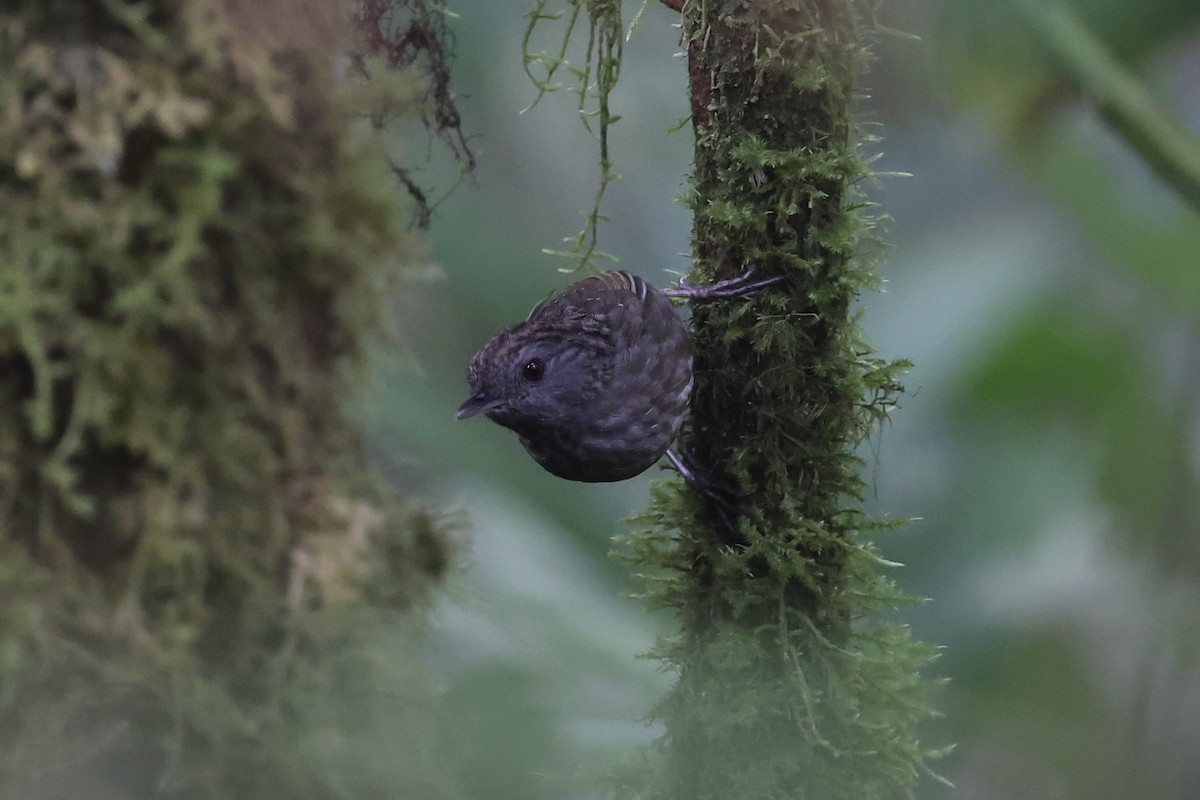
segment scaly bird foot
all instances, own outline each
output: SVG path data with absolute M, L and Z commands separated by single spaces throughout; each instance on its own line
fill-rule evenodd
M 672 447 L 666 451 L 667 458 L 688 485 L 706 499 L 732 540 L 738 540 L 736 521 L 738 514 L 736 504 L 737 494 L 722 484 L 712 475 L 697 464 L 690 457 L 686 459 Z
M 682 279 L 678 287 L 663 289 L 662 293 L 670 297 L 685 298 L 691 300 L 705 300 L 733 298 L 754 292 L 783 280 L 785 276 L 775 276 L 758 280 L 753 279 L 757 269 L 753 266 L 748 268 L 740 275 L 711 284 L 699 286 Z

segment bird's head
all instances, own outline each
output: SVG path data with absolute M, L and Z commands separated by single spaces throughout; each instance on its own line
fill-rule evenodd
M 554 426 L 569 423 L 573 415 L 587 412 L 588 402 L 595 396 L 599 360 L 603 354 L 597 343 L 561 327 L 543 325 L 533 322 L 523 322 L 501 332 L 486 343 L 473 357 L 467 372 L 471 395 L 457 410 L 456 417 L 462 419 L 481 414 L 506 427 L 517 429 L 530 425 Z

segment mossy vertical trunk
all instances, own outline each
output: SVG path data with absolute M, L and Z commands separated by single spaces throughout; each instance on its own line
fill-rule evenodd
M 426 761 L 429 698 L 413 664 L 387 672 L 379 648 L 446 565 L 443 538 L 427 516 L 384 491 L 368 472 L 346 406 L 368 343 L 382 329 L 386 299 L 415 245 L 398 227 L 397 190 L 335 76 L 339 25 L 351 10 L 329 2 L 188 0 L 41 2 L 30 0 L 0 10 L 0 531 L 0 798 L 311 798 L 384 796 L 389 786 L 424 786 L 422 797 L 440 796 Z
M 866 174 L 849 108 L 867 58 L 859 6 L 851 0 L 695 0 L 682 5 L 696 145 L 693 194 L 695 270 L 702 279 L 729 278 L 750 265 L 786 280 L 744 300 L 698 304 L 694 308 L 696 383 L 685 450 L 735 496 L 732 514 L 684 489 L 658 493 L 645 529 L 633 536 L 635 557 L 668 568 L 652 588 L 652 601 L 675 610 L 683 626 L 678 636 L 660 643 L 660 655 L 679 676 L 657 713 L 666 726 L 664 771 L 649 784 L 633 783 L 639 796 L 694 800 L 758 798 L 901 798 L 910 795 L 928 755 L 917 742 L 915 726 L 928 715 L 918 671 L 929 657 L 928 649 L 910 641 L 905 628 L 874 616 L 900 602 L 864 532 L 882 526 L 861 512 L 862 466 L 855 450 L 894 400 L 901 365 L 870 358 L 852 308 L 859 291 L 874 285 L 873 263 L 862 251 L 870 243 L 855 186 Z

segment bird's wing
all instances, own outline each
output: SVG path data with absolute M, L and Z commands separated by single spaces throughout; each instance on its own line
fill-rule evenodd
M 580 325 L 595 332 L 610 328 L 616 316 L 627 314 L 632 310 L 640 311 L 652 289 L 642 278 L 623 271 L 611 271 L 585 278 L 571 285 L 560 293 L 537 304 L 530 313 L 528 320 L 553 324 L 564 323 Z

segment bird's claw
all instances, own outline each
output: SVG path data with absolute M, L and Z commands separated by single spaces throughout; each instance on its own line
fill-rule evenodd
M 705 498 L 731 537 L 736 537 L 737 533 L 736 521 L 738 514 L 736 503 L 738 495 L 722 484 L 713 476 L 689 459 L 685 460 L 684 456 L 672 448 L 667 450 L 667 458 L 687 484 Z
M 696 285 L 686 279 L 681 279 L 678 287 L 661 290 L 666 296 L 696 300 L 724 299 L 745 295 L 782 281 L 785 277 L 781 275 L 759 280 L 753 280 L 757 267 L 750 266 L 742 274 L 707 285 Z

